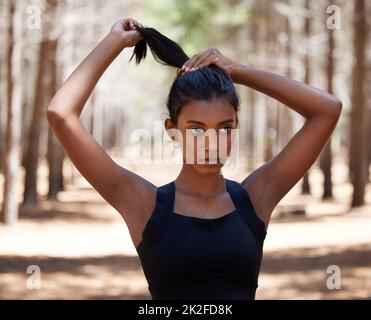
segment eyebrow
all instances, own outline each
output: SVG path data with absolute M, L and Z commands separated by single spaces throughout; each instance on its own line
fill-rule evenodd
M 193 120 L 189 120 L 185 123 L 194 123 L 196 124 L 205 125 L 205 123 L 199 121 Z M 229 119 L 227 120 L 222 121 L 218 124 L 223 124 L 229 122 L 231 122 L 235 119 Z

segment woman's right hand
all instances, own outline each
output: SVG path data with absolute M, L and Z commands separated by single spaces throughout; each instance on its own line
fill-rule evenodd
M 210 64 L 214 64 L 219 67 L 223 69 L 228 75 L 232 77 L 232 70 L 236 63 L 222 54 L 218 49 L 214 48 L 208 48 L 194 55 L 187 61 L 184 64 L 180 69 L 184 73 L 189 71 L 193 71 L 206 66 Z
M 141 28 L 145 27 L 138 21 L 132 18 L 125 18 L 119 20 L 115 22 L 111 28 L 110 32 L 117 34 L 121 36 L 127 47 L 131 47 L 135 46 L 137 42 L 143 39 L 142 35 L 136 30 L 136 26 L 143 27 Z

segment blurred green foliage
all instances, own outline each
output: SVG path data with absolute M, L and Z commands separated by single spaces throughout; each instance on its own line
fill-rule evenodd
M 190 56 L 204 48 L 216 46 L 227 41 L 234 34 L 247 24 L 251 14 L 251 7 L 254 1 L 238 1 L 190 0 L 184 1 L 176 0 L 158 0 L 144 7 L 143 14 L 145 21 L 144 25 L 153 27 L 173 40 L 179 43 L 188 55 Z

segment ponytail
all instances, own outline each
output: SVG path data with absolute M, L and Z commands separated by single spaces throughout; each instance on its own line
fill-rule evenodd
M 144 38 L 136 43 L 133 54 L 128 62 L 130 62 L 135 55 L 136 64 L 140 64 L 141 60 L 145 58 L 147 53 L 147 45 L 148 45 L 156 61 L 164 65 L 167 65 L 179 68 L 183 66 L 183 65 L 189 58 L 178 44 L 172 40 L 162 34 L 153 28 L 136 26 L 136 29 Z

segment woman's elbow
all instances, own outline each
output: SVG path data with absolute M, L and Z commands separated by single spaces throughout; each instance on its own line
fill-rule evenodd
M 49 124 L 52 127 L 56 125 L 61 125 L 59 124 L 65 123 L 70 116 L 65 113 L 66 112 L 61 111 L 54 107 L 50 106 L 47 109 L 46 113 L 46 117 Z
M 340 117 L 343 105 L 342 101 L 338 98 L 334 96 L 331 96 L 330 100 L 326 108 L 330 115 L 337 119 Z
M 61 122 L 59 121 L 64 117 L 60 117 L 62 116 L 54 109 L 49 107 L 48 108 L 46 112 L 46 117 L 48 122 L 51 126 L 57 122 Z

